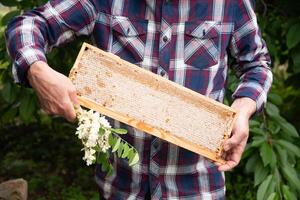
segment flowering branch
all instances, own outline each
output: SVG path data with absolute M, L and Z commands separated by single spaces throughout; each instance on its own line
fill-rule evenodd
M 105 116 L 101 116 L 99 113 L 92 110 L 87 111 L 80 107 L 76 109 L 77 113 L 78 125 L 76 133 L 75 133 L 81 141 L 83 145 L 84 156 L 83 159 L 87 165 L 95 164 L 96 162 L 101 165 L 102 171 L 106 171 L 111 175 L 113 167 L 109 160 L 109 153 L 115 153 L 120 158 L 128 160 L 129 167 L 135 164 L 139 161 L 139 156 L 137 150 L 131 145 L 120 137 L 119 134 L 127 134 L 127 130 L 121 129 L 112 128 Z

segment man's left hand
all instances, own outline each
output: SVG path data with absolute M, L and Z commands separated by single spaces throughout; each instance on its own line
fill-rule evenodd
M 233 127 L 232 133 L 230 138 L 224 143 L 224 152 L 223 157 L 227 163 L 223 164 L 215 163 L 218 165 L 218 169 L 221 171 L 228 171 L 232 169 L 238 165 L 241 159 L 242 153 L 244 152 L 245 146 L 246 146 L 249 134 L 249 120 L 251 116 L 252 116 L 256 109 L 256 103 L 252 99 L 245 97 L 237 99 L 233 102 L 233 103 L 231 107 L 237 111 L 237 119 Z

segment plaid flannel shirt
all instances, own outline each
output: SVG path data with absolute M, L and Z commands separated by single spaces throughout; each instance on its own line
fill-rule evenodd
M 28 84 L 26 77 L 27 70 L 32 63 L 39 60 L 46 61 L 45 54 L 53 48 L 70 41 L 80 35 L 89 35 L 97 46 L 155 73 L 163 76 L 179 84 L 219 101 L 223 101 L 228 69 L 227 62 L 229 53 L 236 59 L 233 67 L 241 81 L 232 98 L 249 97 L 257 103 L 257 111 L 262 108 L 272 81 L 272 74 L 269 68 L 270 60 L 265 42 L 262 40 L 251 0 L 77 0 L 53 0 L 44 5 L 15 18 L 8 26 L 6 33 L 7 44 L 9 52 L 13 60 L 13 72 L 16 82 L 23 84 Z M 107 199 L 142 199 L 150 194 L 152 199 L 225 199 L 224 174 L 218 171 L 215 165 L 203 157 L 144 133 L 130 127 L 126 127 L 130 131 L 124 138 L 138 149 L 141 158 L 140 163 L 131 168 L 123 160 L 111 157 L 115 170 L 112 176 L 106 177 L 97 166 L 96 171 L 96 180 L 99 185 L 100 195 Z

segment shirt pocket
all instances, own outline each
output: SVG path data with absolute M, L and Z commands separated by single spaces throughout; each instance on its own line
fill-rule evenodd
M 186 65 L 199 69 L 204 69 L 215 65 L 219 62 L 220 54 L 220 22 L 214 21 L 200 21 L 195 22 L 185 22 L 184 41 L 184 60 Z
M 132 63 L 137 63 L 142 61 L 144 57 L 144 53 L 146 40 L 147 26 L 148 22 L 145 20 L 140 20 L 130 19 L 126 17 L 122 16 L 112 16 L 111 26 L 112 30 L 113 39 L 112 40 L 112 53 L 119 55 L 122 58 Z

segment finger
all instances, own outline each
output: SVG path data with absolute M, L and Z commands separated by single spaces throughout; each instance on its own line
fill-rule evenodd
M 221 171 L 227 171 L 231 170 L 236 166 L 238 165 L 236 164 L 239 164 L 234 161 L 227 161 L 224 165 L 218 166 L 218 170 Z
M 241 156 L 243 151 L 243 147 L 240 145 L 234 149 L 229 152 L 228 151 L 225 159 L 227 160 L 225 164 L 223 165 L 216 165 L 220 168 L 217 168 L 221 171 L 226 171 L 231 170 L 235 167 L 237 166 L 241 159 Z
M 240 134 L 233 132 L 232 137 L 227 140 L 224 144 L 224 150 L 227 151 L 238 145 L 242 143 L 247 136 L 247 134 L 243 132 L 239 133 Z
M 75 110 L 73 105 L 71 101 L 69 100 L 68 102 L 64 103 L 63 115 L 68 121 L 73 122 L 75 120 L 76 116 Z
M 73 89 L 69 92 L 69 95 L 70 99 L 75 106 L 79 106 L 79 101 L 77 97 L 77 94 L 75 88 Z
M 239 144 L 239 141 L 237 137 L 235 136 L 233 136 L 227 140 L 224 144 L 224 151 L 228 151 L 234 147 L 235 146 Z
M 217 166 L 221 166 L 225 164 L 217 161 L 213 163 Z
M 228 160 L 230 153 L 231 155 L 231 151 L 227 151 L 226 153 L 225 150 L 222 154 L 222 156 L 220 158 L 224 160 L 226 165 L 226 161 L 229 160 L 229 158 Z M 217 166 L 221 166 L 224 165 L 224 162 L 219 162 L 217 161 L 213 163 Z
M 42 111 L 48 115 L 54 115 L 59 114 L 57 109 L 52 105 L 48 103 L 46 102 L 48 101 L 42 101 L 40 102 L 44 102 L 40 104 Z

